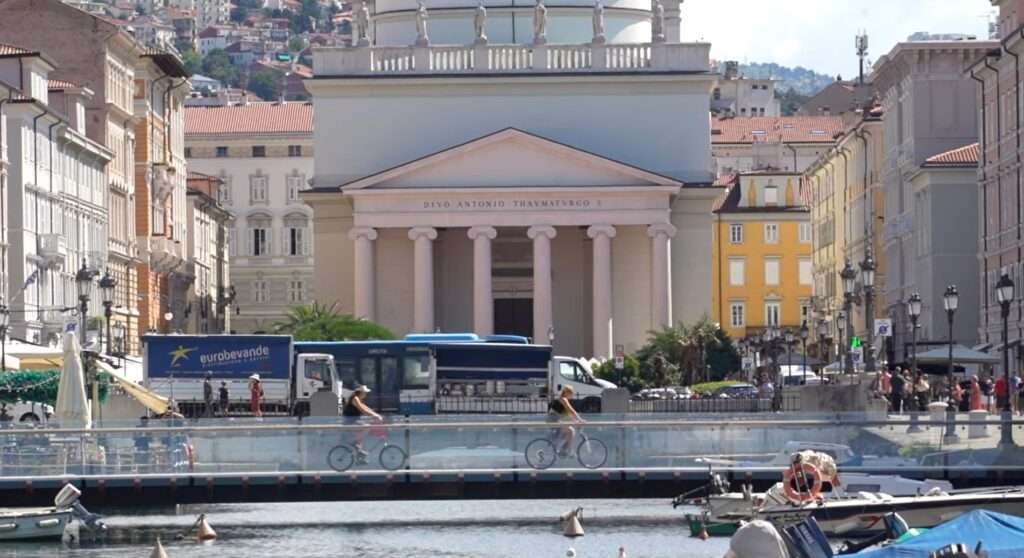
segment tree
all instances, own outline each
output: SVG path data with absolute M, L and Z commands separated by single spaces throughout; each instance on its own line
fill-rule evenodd
M 299 52 L 305 49 L 306 44 L 304 39 L 299 36 L 292 36 L 288 42 L 288 49 L 293 52 Z
M 237 23 L 241 23 L 245 21 L 248 16 L 249 8 L 242 6 L 238 6 L 230 10 L 230 21 Z
M 709 348 L 707 355 L 707 364 L 710 368 L 711 376 L 711 381 L 717 381 L 725 379 L 728 375 L 741 369 L 742 363 L 740 355 L 727 332 L 722 329 L 718 329 L 715 334 L 717 339 L 717 345 Z
M 182 53 L 182 59 L 188 73 L 192 75 L 198 74 L 202 72 L 202 58 L 198 53 L 193 50 L 187 50 Z
M 246 88 L 256 94 L 265 101 L 271 101 L 279 98 L 282 90 L 282 77 L 280 73 L 271 69 L 262 69 L 252 74 L 249 79 Z
M 641 367 L 641 374 L 647 382 L 657 387 L 664 387 L 681 381 L 688 386 L 710 375 L 720 374 L 724 375 L 738 368 L 738 364 L 730 370 L 722 370 L 731 366 L 733 354 L 738 358 L 727 335 L 705 315 L 692 325 L 681 323 L 648 332 L 648 341 L 635 355 Z M 709 375 L 710 356 L 715 355 L 714 363 L 719 369 L 712 368 Z
M 335 305 L 327 306 L 316 303 L 310 305 L 293 306 L 288 310 L 285 320 L 276 324 L 274 328 L 276 332 L 290 334 L 298 341 L 331 341 L 356 340 L 395 339 L 394 334 L 386 328 L 375 323 L 338 312 Z
M 605 361 L 593 370 L 596 377 L 602 379 L 612 382 L 620 387 L 624 387 L 628 389 L 633 393 L 649 387 L 649 383 L 642 373 L 640 364 L 634 356 L 627 355 L 624 359 L 624 366 L 622 371 L 617 370 L 614 365 L 614 360 L 610 359 Z
M 223 49 L 213 49 L 203 58 L 202 65 L 202 74 L 219 81 L 231 87 L 237 87 L 239 84 L 239 73 L 237 68 L 232 65 L 230 57 Z

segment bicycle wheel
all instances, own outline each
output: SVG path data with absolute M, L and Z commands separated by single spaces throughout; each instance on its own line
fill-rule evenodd
M 526 446 L 525 452 L 525 459 L 530 466 L 536 469 L 545 469 L 551 467 L 555 462 L 557 455 L 556 448 L 551 440 L 544 438 L 540 438 L 532 441 Z
M 400 447 L 396 445 L 386 445 L 380 450 L 379 461 L 381 466 L 385 469 L 391 471 L 399 469 L 405 465 L 407 458 L 406 452 Z
M 580 464 L 585 468 L 594 469 L 601 467 L 606 462 L 608 453 L 606 445 L 600 440 L 588 437 L 584 437 L 577 449 L 577 458 Z
M 340 472 L 346 471 L 354 465 L 356 454 L 352 447 L 345 445 L 340 445 L 331 449 L 327 457 L 327 464 L 334 470 Z

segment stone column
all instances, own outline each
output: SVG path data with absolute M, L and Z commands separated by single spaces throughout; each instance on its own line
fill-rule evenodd
M 592 302 L 593 306 L 592 316 L 593 322 L 593 356 L 597 358 L 609 358 L 613 355 L 612 338 L 612 263 L 611 242 L 616 234 L 616 229 L 609 225 L 593 225 L 587 229 L 587 236 L 593 240 Z
M 491 241 L 495 238 L 497 233 L 495 228 L 490 226 L 475 226 L 468 229 L 468 235 L 474 242 L 473 295 L 473 320 L 475 333 L 482 336 L 493 334 L 493 326 L 492 265 L 492 258 Z
M 676 227 L 668 223 L 662 223 L 648 226 L 647 233 L 651 240 L 651 307 L 652 327 L 656 329 L 672 325 L 671 270 L 671 240 L 675 235 L 677 231 Z
M 408 236 L 414 243 L 414 331 L 421 333 L 431 333 L 435 330 L 434 303 L 433 258 L 432 242 L 438 237 L 436 228 L 429 227 L 416 227 L 409 230 Z
M 354 259 L 355 274 L 354 279 L 355 303 L 354 313 L 357 318 L 363 318 L 370 321 L 375 321 L 375 276 L 374 241 L 379 237 L 376 229 L 365 227 L 357 227 L 350 230 L 348 236 L 355 242 Z
M 531 226 L 527 232 L 528 237 L 533 240 L 533 331 L 534 343 L 543 344 L 548 343 L 548 333 L 553 324 L 552 297 L 552 285 L 551 240 L 557 235 L 554 227 L 545 225 Z

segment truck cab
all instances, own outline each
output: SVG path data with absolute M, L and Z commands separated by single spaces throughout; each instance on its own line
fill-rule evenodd
M 337 371 L 333 355 L 323 353 L 310 353 L 296 352 L 294 366 L 296 413 L 305 413 L 309 408 L 309 401 L 312 396 L 319 391 L 330 391 L 338 397 L 340 403 L 342 392 L 342 383 Z
M 615 384 L 595 377 L 587 360 L 571 357 L 557 356 L 552 359 L 551 394 L 557 394 L 565 385 L 572 386 L 577 399 L 583 400 L 584 406 L 583 410 L 588 410 L 592 408 L 599 408 L 601 394 L 606 389 L 616 388 Z

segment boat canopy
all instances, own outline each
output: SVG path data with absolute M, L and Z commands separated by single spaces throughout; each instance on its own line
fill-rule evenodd
M 1015 558 L 1024 555 L 1024 518 L 983 510 L 974 510 L 940 525 L 920 535 L 884 548 L 875 550 L 865 550 L 853 556 L 860 558 L 929 558 L 932 552 L 951 544 L 963 544 L 973 550 L 980 541 L 983 549 L 990 558 Z

